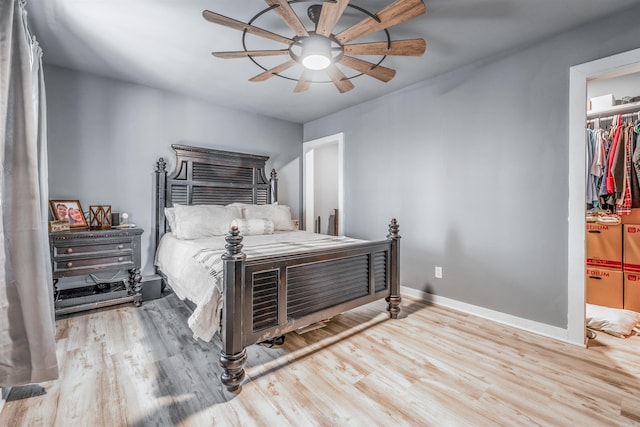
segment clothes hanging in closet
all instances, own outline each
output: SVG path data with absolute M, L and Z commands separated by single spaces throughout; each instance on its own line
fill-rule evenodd
M 601 123 L 608 120 L 596 120 L 593 128 L 586 128 L 587 164 L 586 203 L 592 207 L 598 209 L 609 209 L 620 215 L 627 215 L 631 213 L 631 208 L 640 208 L 640 135 L 638 135 L 640 120 L 629 122 L 630 115 L 624 121 L 622 116 L 618 115 L 613 117 L 612 124 L 609 128 L 601 127 Z

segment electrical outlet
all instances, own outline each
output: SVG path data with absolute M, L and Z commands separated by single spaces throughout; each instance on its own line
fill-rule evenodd
M 443 267 L 437 266 L 435 268 L 435 277 L 438 278 L 442 278 L 443 276 L 443 272 L 442 268 Z

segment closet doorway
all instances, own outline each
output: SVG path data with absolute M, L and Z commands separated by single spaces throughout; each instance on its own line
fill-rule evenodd
M 308 231 L 318 231 L 323 234 L 333 234 L 344 235 L 344 133 L 332 135 L 303 143 L 303 207 L 304 229 Z
M 568 314 L 567 341 L 585 346 L 587 341 L 585 334 L 585 234 L 586 222 L 585 217 L 586 171 L 585 126 L 587 118 L 587 89 L 589 83 L 618 78 L 640 72 L 640 48 L 631 51 L 593 61 L 570 68 L 569 167 L 568 269 Z

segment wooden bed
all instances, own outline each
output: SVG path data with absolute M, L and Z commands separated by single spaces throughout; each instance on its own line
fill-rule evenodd
M 397 221 L 392 218 L 386 240 L 360 243 L 343 248 L 323 249 L 276 256 L 266 256 L 248 259 L 242 251 L 242 237 L 236 228 L 232 228 L 226 238 L 226 252 L 223 256 L 223 303 L 221 327 L 222 349 L 219 355 L 219 362 L 223 369 L 221 380 L 229 391 L 238 391 L 245 375 L 246 347 L 330 318 L 351 309 L 385 297 L 391 318 L 397 318 L 400 309 L 399 274 L 399 237 Z M 156 250 L 161 238 L 168 229 L 164 208 L 178 204 L 187 205 L 210 204 L 225 205 L 236 202 L 255 204 L 274 203 L 277 199 L 277 174 L 272 170 L 270 181 L 266 178 L 265 167 L 268 157 L 173 144 L 176 155 L 174 172 L 167 174 L 165 159 L 160 158 L 156 165 L 156 190 L 155 228 Z

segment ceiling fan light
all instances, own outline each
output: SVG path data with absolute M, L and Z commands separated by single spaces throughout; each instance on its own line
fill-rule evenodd
M 321 70 L 325 69 L 331 65 L 331 60 L 326 56 L 322 54 L 310 54 L 303 57 L 302 62 L 303 66 L 308 69 L 313 70 Z
M 325 69 L 330 66 L 332 62 L 331 49 L 331 43 L 329 39 L 321 36 L 312 36 L 304 40 L 302 47 L 301 62 L 304 67 L 311 70 L 320 70 Z

